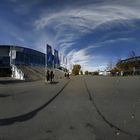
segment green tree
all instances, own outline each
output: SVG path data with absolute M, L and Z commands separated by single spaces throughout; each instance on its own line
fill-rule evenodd
M 73 66 L 72 74 L 73 73 L 75 75 L 79 75 L 80 69 L 81 69 L 81 65 L 77 64 Z
M 99 73 L 100 72 L 97 71 L 93 72 L 93 75 L 99 75 Z
M 89 75 L 93 75 L 93 73 L 92 72 L 88 72 Z
M 132 50 L 129 54 L 128 58 L 134 58 L 136 55 L 135 51 Z
M 85 71 L 85 75 L 88 75 L 90 73 L 87 71 Z
M 113 64 L 111 60 L 110 61 L 107 66 L 106 70 L 109 71 L 111 71 L 113 68 Z
M 83 75 L 83 71 L 81 69 L 80 74 Z

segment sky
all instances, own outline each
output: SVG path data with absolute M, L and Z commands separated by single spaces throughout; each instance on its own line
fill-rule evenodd
M 66 56 L 71 63 L 76 64 L 80 64 L 83 70 L 87 70 L 91 71 L 100 70 L 106 69 L 109 64 L 111 63 L 115 64 L 119 59 L 124 59 L 130 56 L 133 50 L 138 57 L 140 54 L 140 0 L 0 0 L 0 44 L 16 45 L 31 48 L 45 53 L 45 48 L 46 44 L 50 44 L 53 48 L 58 50 Z

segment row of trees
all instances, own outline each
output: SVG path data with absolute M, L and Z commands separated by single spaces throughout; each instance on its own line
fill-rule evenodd
M 99 72 L 97 71 L 93 72 L 85 71 L 85 75 L 99 75 Z
M 109 64 L 106 70 L 112 74 L 110 75 L 140 75 L 140 60 L 136 58 L 138 58 L 139 57 L 134 57 L 134 56 L 126 60 L 118 60 L 118 61 L 114 67 L 111 62 L 110 64 Z M 73 68 L 72 73 L 75 75 L 79 75 L 79 74 L 83 75 L 83 72 L 81 70 L 81 66 L 78 64 L 74 65 Z M 85 75 L 99 75 L 99 74 L 98 70 L 97 72 L 93 72 L 85 71 Z
M 113 75 L 117 73 L 120 74 L 122 71 L 123 73 L 123 75 L 132 75 L 139 74 L 138 70 L 137 72 L 136 70 L 140 68 L 140 61 L 135 60 L 135 58 L 131 58 L 134 60 L 132 61 L 125 61 L 119 60 L 116 65 L 111 71 L 112 76 Z
M 83 71 L 81 69 L 81 65 L 77 64 L 73 66 L 72 74 L 73 73 L 75 75 L 79 75 L 79 74 L 83 75 Z M 85 71 L 85 75 L 99 75 L 99 72 L 93 72 Z

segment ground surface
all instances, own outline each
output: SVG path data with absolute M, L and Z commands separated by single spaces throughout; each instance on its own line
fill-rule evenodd
M 140 77 L 102 77 L 80 76 L 72 77 L 71 80 L 65 79 L 53 84 L 46 84 L 42 81 L 37 82 L 9 83 L 11 84 L 6 83 L 0 84 L 0 140 L 140 140 L 140 81 Z

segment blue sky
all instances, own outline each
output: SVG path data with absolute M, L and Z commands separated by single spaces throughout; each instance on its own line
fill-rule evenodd
M 23 46 L 39 50 L 40 51 L 45 52 L 45 44 L 47 43 L 60 51 L 65 54 L 72 63 L 77 63 L 81 64 L 84 70 L 90 70 L 105 69 L 110 62 L 114 63 L 119 59 L 123 59 L 128 57 L 133 50 L 137 54 L 135 55 L 140 55 L 140 0 L 0 0 L 0 44 L 7 44 Z

